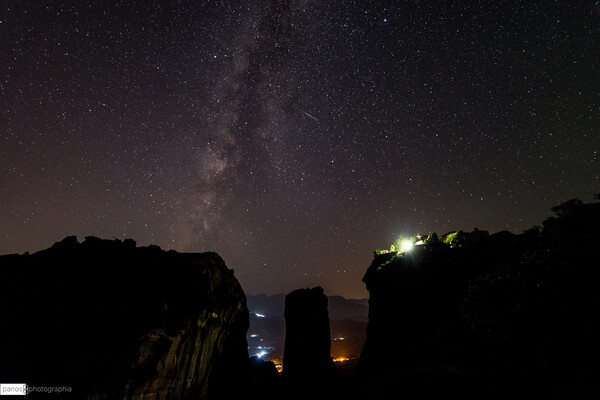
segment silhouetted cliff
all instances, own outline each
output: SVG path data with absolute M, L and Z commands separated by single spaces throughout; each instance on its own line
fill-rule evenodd
M 80 244 L 75 237 L 68 237 L 50 248 L 31 255 L 8 255 L 0 257 L 0 269 L 2 280 L 0 319 L 3 326 L 0 338 L 0 374 L 3 382 L 23 382 L 35 386 L 71 386 L 71 398 L 182 399 L 195 398 L 228 398 L 243 394 L 250 379 L 250 367 L 245 336 L 248 326 L 248 313 L 244 294 L 233 273 L 216 253 L 188 254 L 163 251 L 155 246 L 137 248 L 133 240 L 109 241 L 90 237 Z
M 326 378 L 330 376 L 335 367 L 330 355 L 331 345 L 331 339 L 328 312 L 328 300 L 320 286 L 312 289 L 299 289 L 287 294 L 285 301 L 285 310 L 286 332 L 283 366 L 283 375 L 291 378 L 312 380 Z
M 338 383 L 334 380 L 338 372 L 330 355 L 331 345 L 331 339 L 328 312 L 328 299 L 321 287 L 298 289 L 288 294 L 285 299 L 285 313 L 286 331 L 283 364 L 283 375 L 286 385 L 285 398 L 303 399 L 309 397 L 327 398 L 333 394 L 332 388 Z
M 600 398 L 600 368 L 597 362 L 600 353 L 600 203 L 586 204 L 573 200 L 552 209 L 557 215 L 545 221 L 543 229 L 535 227 L 520 235 L 500 232 L 469 246 L 452 249 L 443 246 L 414 248 L 403 255 L 383 254 L 374 259 L 363 279 L 370 293 L 369 323 L 366 342 L 361 359 L 361 372 L 369 378 L 370 392 L 381 398 L 401 395 L 405 398 L 439 398 L 443 397 L 480 398 Z

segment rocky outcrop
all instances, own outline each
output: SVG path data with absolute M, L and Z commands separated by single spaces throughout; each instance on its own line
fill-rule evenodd
M 184 399 L 199 398 L 216 399 L 242 395 L 250 382 L 250 367 L 245 336 L 248 328 L 248 313 L 244 294 L 233 273 L 216 253 L 188 254 L 162 250 L 155 246 L 138 248 L 132 240 L 110 241 L 90 237 L 81 243 L 71 236 L 49 249 L 30 255 L 10 255 L 0 257 L 2 280 L 6 284 L 1 293 L 2 306 L 0 318 L 4 324 L 0 344 L 0 372 L 3 382 L 24 382 L 30 385 L 70 386 L 72 398 Z
M 572 200 L 552 209 L 557 216 L 545 220 L 543 229 L 535 227 L 518 236 L 503 231 L 461 248 L 419 246 L 403 254 L 383 254 L 376 256 L 363 278 L 370 295 L 367 337 L 361 357 L 360 371 L 367 380 L 368 393 L 377 393 L 377 398 L 528 398 L 599 398 L 600 390 L 596 378 L 600 373 L 597 361 L 600 356 L 600 318 L 599 269 L 600 248 L 594 245 L 600 235 L 600 203 L 586 204 Z
M 330 328 L 328 314 L 328 300 L 320 286 L 312 289 L 299 289 L 287 294 L 285 301 L 286 334 L 283 365 L 283 375 L 293 379 L 307 381 L 316 381 L 330 377 L 335 369 L 330 355 L 331 343 Z
M 369 322 L 367 328 L 367 337 L 361 357 L 361 369 L 367 373 L 375 376 L 431 364 L 440 363 L 441 348 L 445 343 L 442 333 L 450 330 L 458 319 L 459 303 L 466 288 L 465 270 L 445 251 L 428 252 L 421 248 L 416 248 L 400 257 L 390 254 L 384 254 L 375 258 L 363 278 L 370 295 L 369 302 Z

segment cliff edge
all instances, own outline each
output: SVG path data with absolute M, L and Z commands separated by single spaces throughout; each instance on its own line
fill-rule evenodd
M 249 381 L 250 368 L 247 350 L 248 313 L 245 296 L 233 273 L 216 253 L 180 253 L 162 250 L 156 246 L 137 247 L 133 240 L 105 240 L 89 237 L 80 244 L 75 237 L 68 237 L 46 250 L 33 254 L 0 256 L 0 269 L 3 285 L 0 314 L 3 326 L 0 342 L 0 374 L 3 382 L 23 382 L 31 386 L 57 387 L 62 386 L 70 388 L 61 398 L 107 398 L 149 399 L 228 398 L 241 394 Z
M 600 203 L 585 204 L 574 199 L 553 208 L 554 215 L 543 222 L 543 227 L 534 227 L 517 236 L 505 231 L 494 234 L 474 244 L 453 248 L 439 244 L 432 247 L 416 246 L 410 251 L 376 255 L 363 279 L 370 294 L 367 338 L 361 357 L 360 370 L 367 379 L 367 393 L 378 393 L 379 398 L 390 398 L 401 395 L 405 398 L 486 398 L 490 399 L 517 398 L 600 398 L 598 359 L 600 355 L 600 295 L 598 289 L 600 282 Z

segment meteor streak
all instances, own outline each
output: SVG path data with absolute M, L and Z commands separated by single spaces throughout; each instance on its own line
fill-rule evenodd
M 303 110 L 301 110 L 305 115 L 309 117 L 318 122 L 318 119 L 310 114 Z

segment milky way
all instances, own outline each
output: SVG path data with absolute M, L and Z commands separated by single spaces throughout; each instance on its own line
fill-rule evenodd
M 375 248 L 387 247 L 398 235 L 473 229 L 519 232 L 543 221 L 552 206 L 575 197 L 588 201 L 599 191 L 600 152 L 600 3 L 593 1 L 564 2 L 544 1 L 518 2 L 491 1 L 417 2 L 306 1 L 240 2 L 155 1 L 138 4 L 70 1 L 26 2 L 5 0 L 0 7 L 0 253 L 37 251 L 68 235 L 137 239 L 139 245 L 156 244 L 166 249 L 219 252 L 249 293 L 285 292 L 299 287 L 322 285 L 328 293 L 359 297 L 366 295 L 361 279 Z

